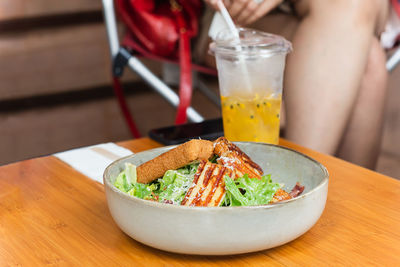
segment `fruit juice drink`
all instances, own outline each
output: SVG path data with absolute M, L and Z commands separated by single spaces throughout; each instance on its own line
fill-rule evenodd
M 248 141 L 263 142 L 277 144 L 279 140 L 280 115 L 281 101 L 281 97 L 268 96 L 261 98 L 257 96 L 251 99 L 245 99 L 233 96 L 226 97 L 222 96 L 221 100 L 224 134 L 228 140 L 237 141 Z
M 286 55 L 291 49 L 291 44 L 282 37 L 249 29 L 239 28 L 240 41 L 232 36 L 229 31 L 223 31 L 218 34 L 216 39 L 209 48 L 216 58 L 221 99 L 224 134 L 230 141 L 254 141 L 278 144 L 279 138 L 280 113 L 282 94 L 283 75 Z

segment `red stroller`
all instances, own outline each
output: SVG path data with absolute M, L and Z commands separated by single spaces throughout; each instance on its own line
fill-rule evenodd
M 190 38 L 197 33 L 197 21 L 202 4 L 201 0 L 191 1 L 181 1 L 181 4 L 175 0 L 167 1 L 160 1 L 161 8 L 157 8 L 157 14 L 146 13 L 149 9 L 154 10 L 154 1 L 147 1 L 103 0 L 104 15 L 112 59 L 113 83 L 120 107 L 131 132 L 134 137 L 140 136 L 126 103 L 118 77 L 122 75 L 126 65 L 137 74 L 157 92 L 171 104 L 178 109 L 176 120 L 176 124 L 183 124 L 188 119 L 193 122 L 200 122 L 204 120 L 202 116 L 190 106 L 192 87 L 191 69 L 216 76 L 216 70 L 190 63 Z M 139 60 L 138 56 L 169 62 L 179 63 L 181 70 L 179 96 L 164 82 L 156 76 Z M 114 4 L 116 4 L 118 13 L 124 23 L 130 31 L 125 35 L 121 46 L 118 38 Z M 169 23 L 176 20 L 178 33 L 171 31 L 171 27 L 160 28 L 170 32 L 154 32 L 151 24 Z M 157 18 L 144 25 L 147 27 L 139 27 L 141 21 L 146 20 L 152 16 Z M 157 39 L 157 34 L 163 34 L 165 39 L 175 39 L 176 44 L 168 40 Z M 211 90 L 205 94 L 212 95 Z M 147 38 L 145 34 L 151 34 Z

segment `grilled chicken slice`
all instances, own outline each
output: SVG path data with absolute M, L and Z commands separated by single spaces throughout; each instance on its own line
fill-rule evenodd
M 284 190 L 282 189 L 278 189 L 275 193 L 272 199 L 269 203 L 276 203 L 282 201 L 287 200 L 292 198 L 291 195 Z
M 199 165 L 198 169 L 194 177 L 193 185 L 190 187 L 180 205 L 189 206 L 201 206 L 208 207 L 219 206 L 223 200 L 225 193 L 225 185 L 224 180 L 225 174 L 232 178 L 233 171 L 221 165 L 212 163 L 207 161 L 201 161 Z
M 299 195 L 303 192 L 305 187 L 301 185 L 301 184 L 297 182 L 295 186 L 293 188 L 290 193 L 289 193 L 282 189 L 278 189 L 276 193 L 274 195 L 270 203 L 275 203 L 293 198 L 297 197 Z
M 218 163 L 231 170 L 234 171 L 234 178 L 241 177 L 246 174 L 251 178 L 256 178 L 260 179 L 263 173 L 261 167 L 253 161 L 242 151 L 235 145 L 229 141 L 225 137 L 221 137 L 214 141 L 214 153 L 219 156 Z

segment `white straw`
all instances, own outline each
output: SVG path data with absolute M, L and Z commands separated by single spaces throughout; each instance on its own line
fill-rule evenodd
M 242 49 L 240 45 L 240 37 L 236 27 L 225 6 L 222 1 L 223 0 L 217 0 L 217 5 L 219 9 L 221 14 L 229 28 L 234 37 L 238 40 L 239 46 L 238 44 L 235 48 L 239 53 L 243 50 Z M 248 91 L 251 91 L 251 84 L 250 82 L 248 70 L 246 64 L 243 57 L 239 54 L 239 62 L 241 69 L 242 67 L 243 77 Z
M 237 38 L 239 38 L 239 34 L 234 23 L 227 10 L 225 6 L 222 1 L 223 0 L 218 0 L 217 3 L 218 7 L 220 11 L 232 34 Z

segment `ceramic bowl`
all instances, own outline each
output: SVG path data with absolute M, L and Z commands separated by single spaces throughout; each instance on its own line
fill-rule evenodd
M 240 207 L 189 207 L 155 202 L 144 200 L 127 195 L 113 186 L 114 180 L 123 169 L 126 161 L 139 165 L 174 147 L 172 146 L 154 149 L 138 153 L 128 157 L 117 160 L 107 167 L 104 174 L 104 184 L 108 205 L 113 218 L 122 231 L 134 239 L 149 246 L 163 250 L 177 253 L 207 255 L 221 255 L 245 253 L 268 249 L 281 245 L 293 240 L 306 232 L 317 222 L 325 207 L 328 189 L 328 172 L 324 166 L 307 156 L 293 150 L 279 146 L 261 143 L 243 142 L 235 142 L 239 147 L 261 166 L 265 174 L 271 174 L 273 181 L 285 184 L 284 189 L 288 191 L 298 182 L 305 186 L 304 192 L 299 196 L 293 199 L 271 205 Z

